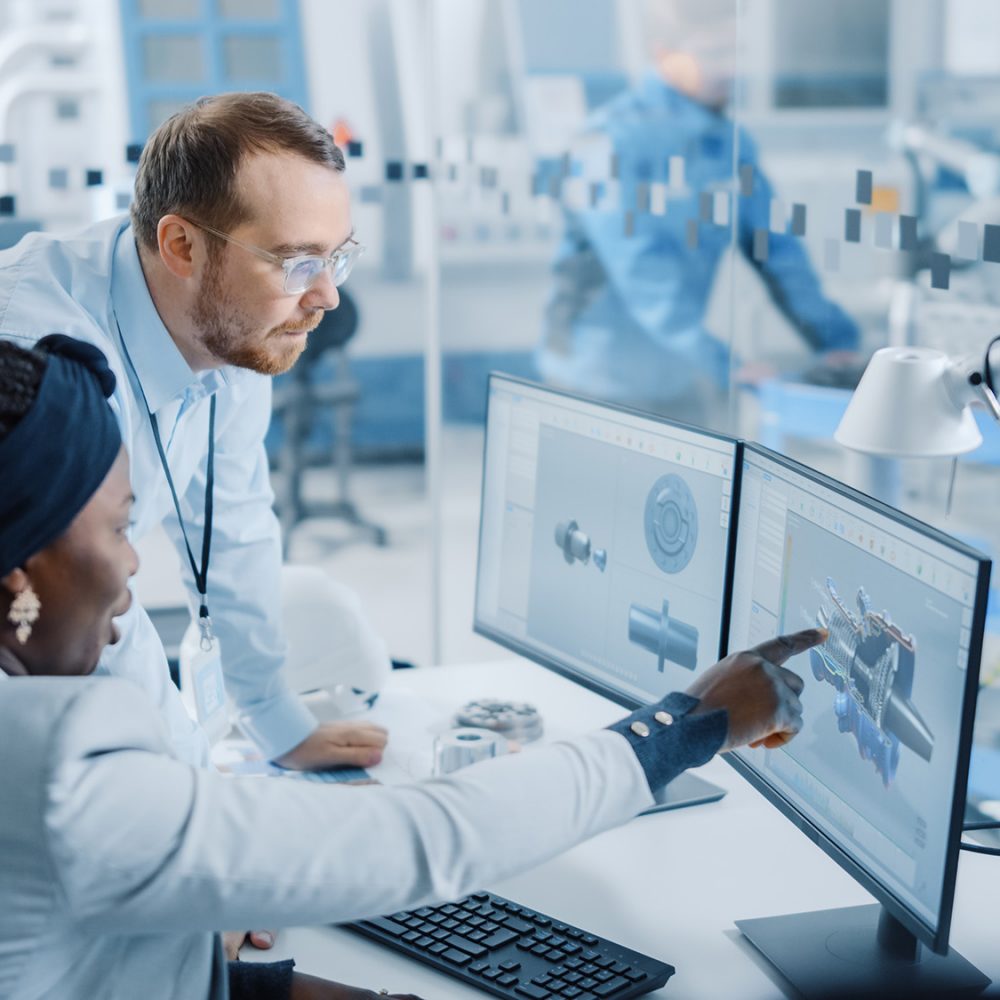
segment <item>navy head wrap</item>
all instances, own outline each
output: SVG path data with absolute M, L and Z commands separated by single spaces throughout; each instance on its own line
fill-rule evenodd
M 115 387 L 115 377 L 100 349 L 59 333 L 42 338 L 35 347 L 49 355 L 35 398 L 25 415 L 0 443 L 0 576 L 12 571 L 61 535 L 91 498 L 105 478 L 120 450 L 121 436 L 117 421 L 107 401 Z

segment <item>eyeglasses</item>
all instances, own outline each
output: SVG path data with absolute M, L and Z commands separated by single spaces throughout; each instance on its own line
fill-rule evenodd
M 342 285 L 351 272 L 355 263 L 366 248 L 351 237 L 328 257 L 312 255 L 304 255 L 287 258 L 246 243 L 203 223 L 190 220 L 201 229 L 281 267 L 284 273 L 283 289 L 287 295 L 296 295 L 305 292 L 315 284 L 325 270 L 329 270 L 331 280 L 336 287 Z

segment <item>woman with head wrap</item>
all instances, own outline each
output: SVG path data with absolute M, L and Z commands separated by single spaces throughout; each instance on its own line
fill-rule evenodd
M 230 996 L 361 999 L 376 994 L 290 973 L 290 963 L 262 974 L 280 980 L 273 985 L 227 969 L 217 928 L 342 922 L 460 896 L 524 870 L 652 806 L 653 793 L 687 768 L 706 762 L 716 751 L 755 741 L 776 747 L 801 728 L 800 679 L 777 664 L 826 638 L 823 630 L 807 630 L 731 656 L 700 674 L 686 694 L 674 693 L 595 733 L 480 763 L 444 779 L 409 786 L 356 788 L 290 781 L 228 778 L 174 759 L 161 719 L 144 693 L 124 678 L 71 676 L 93 672 L 103 645 L 116 639 L 113 619 L 129 607 L 127 583 L 138 562 L 126 535 L 131 497 L 127 462 L 106 397 L 114 381 L 99 351 L 60 336 L 29 352 L 0 341 L 0 677 L 0 712 L 0 997 L 222 1000 Z
M 138 569 L 138 557 L 127 536 L 133 498 L 129 477 L 129 464 L 115 417 L 105 399 L 114 389 L 115 378 L 97 347 L 55 334 L 28 351 L 0 339 L 0 677 L 91 675 L 105 646 L 119 639 L 113 619 L 128 610 L 132 600 L 127 581 Z M 293 973 L 291 962 L 229 964 L 229 985 L 232 997 L 261 998 L 278 997 L 359 1000 L 373 993 Z M 24 917 L 10 906 L 4 877 L 0 875 L 0 902 L 13 922 Z M 6 997 L 3 951 L 6 934 L 0 917 L 0 996 Z M 82 995 L 73 991 L 61 980 L 59 996 Z M 27 984 L 27 996 L 46 995 Z M 208 995 L 208 979 L 200 995 Z M 113 979 L 113 967 L 103 971 Z

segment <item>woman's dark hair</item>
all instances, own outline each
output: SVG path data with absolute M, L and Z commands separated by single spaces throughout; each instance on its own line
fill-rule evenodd
M 344 170 L 345 160 L 329 132 L 312 119 L 300 106 L 267 92 L 237 92 L 202 98 L 167 119 L 147 141 L 138 164 L 131 215 L 133 229 L 139 245 L 153 250 L 157 244 L 157 227 L 160 219 L 167 214 L 179 214 L 227 233 L 249 218 L 249 208 L 241 202 L 237 185 L 238 170 L 245 158 L 256 153 L 291 153 L 339 172 Z
M 24 348 L 6 340 L 0 340 L 0 439 L 5 438 L 26 414 L 35 400 L 47 362 L 45 354 L 33 348 Z

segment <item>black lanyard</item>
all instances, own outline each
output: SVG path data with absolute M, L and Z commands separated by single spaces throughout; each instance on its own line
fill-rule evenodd
M 214 481 L 214 466 L 216 397 L 213 393 L 210 403 L 207 466 L 205 496 L 205 508 L 201 563 L 200 569 L 196 564 L 188 537 L 177 494 L 163 447 L 156 417 L 147 407 L 147 411 L 162 467 L 170 489 L 195 582 L 201 601 L 199 609 L 199 626 L 201 630 L 201 646 L 203 650 L 210 650 L 213 642 L 212 625 L 207 603 L 207 588 L 212 532 Z

